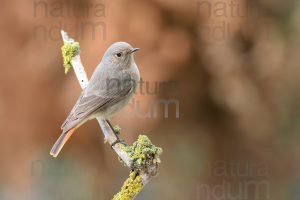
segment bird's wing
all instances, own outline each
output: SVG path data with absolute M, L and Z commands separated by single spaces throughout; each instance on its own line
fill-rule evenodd
M 113 105 L 119 102 L 128 96 L 135 87 L 134 82 L 128 81 L 121 86 L 118 84 L 111 84 L 109 88 L 105 88 L 99 89 L 90 94 L 86 92 L 87 88 L 83 90 L 75 105 L 71 111 L 69 115 L 61 127 L 64 133 L 65 132 L 76 126 L 78 124 L 89 117 L 89 116 Z

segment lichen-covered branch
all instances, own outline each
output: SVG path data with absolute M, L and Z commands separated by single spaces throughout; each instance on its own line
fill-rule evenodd
M 162 153 L 162 149 L 153 145 L 147 136 L 143 135 L 140 135 L 137 141 L 131 146 L 127 146 L 125 145 L 120 148 L 126 152 L 129 157 L 131 161 L 129 166 L 132 170 L 129 177 L 125 182 L 122 187 L 121 191 L 116 195 L 115 194 L 114 200 L 129 200 L 136 196 L 142 188 L 143 186 L 147 184 L 151 177 L 155 176 L 157 174 L 158 166 L 161 162 L 159 157 Z
M 130 200 L 134 198 L 141 190 L 143 186 L 141 176 L 137 174 L 133 171 L 131 171 L 129 177 L 124 183 L 121 189 L 121 191 L 114 196 L 113 200 Z
M 140 135 L 137 141 L 132 144 L 134 145 L 129 146 L 125 143 L 117 143 L 112 147 L 118 156 L 120 160 L 123 164 L 131 169 L 129 177 L 124 183 L 122 187 L 120 192 L 114 196 L 113 200 L 129 200 L 134 199 L 144 186 L 148 183 L 151 178 L 157 174 L 158 166 L 160 162 L 160 158 L 158 157 L 162 154 L 162 149 L 152 144 L 148 137 L 144 135 Z M 88 79 L 83 66 L 81 62 L 80 55 L 80 44 L 73 39 L 68 37 L 67 33 L 62 30 L 61 33 L 64 43 L 62 47 L 62 54 L 66 74 L 72 67 L 74 70 L 80 85 L 83 90 L 88 84 Z M 111 145 L 117 140 L 117 138 L 104 119 L 100 118 L 96 118 L 101 128 L 104 135 L 104 140 Z

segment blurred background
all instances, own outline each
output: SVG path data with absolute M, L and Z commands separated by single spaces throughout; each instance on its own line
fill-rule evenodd
M 136 199 L 205 200 L 223 200 L 227 199 L 260 200 L 300 199 L 300 160 L 299 156 L 300 78 L 300 2 L 295 0 L 206 0 L 178 0 L 128 1 L 114 0 L 110 1 L 92 0 L 9 0 L 1 1 L 0 40 L 1 71 L 0 76 L 0 200 L 44 200 L 83 199 L 92 200 L 111 199 L 119 190 L 129 171 L 119 161 L 109 145 L 103 143 L 103 136 L 96 120 L 92 121 L 79 128 L 57 159 L 50 158 L 49 151 L 60 134 L 60 126 L 72 108 L 81 90 L 73 71 L 65 76 L 62 63 L 60 30 L 64 29 L 74 38 L 80 42 L 82 61 L 89 77 L 111 43 L 118 41 L 125 41 L 141 49 L 135 56 L 143 81 L 134 98 L 126 108 L 111 120 L 122 127 L 121 137 L 129 143 L 134 142 L 139 134 L 146 134 L 155 145 L 163 148 L 162 161 L 158 175 L 143 190 Z

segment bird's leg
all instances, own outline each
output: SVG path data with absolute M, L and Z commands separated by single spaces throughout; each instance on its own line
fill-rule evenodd
M 117 134 L 114 129 L 111 123 L 107 118 L 106 121 L 109 126 L 116 136 L 117 136 Z
M 125 144 L 124 140 L 120 140 L 120 139 L 117 132 L 115 130 L 111 123 L 107 118 L 106 121 L 109 126 L 113 132 L 115 136 L 117 139 L 116 141 L 111 144 L 111 146 L 112 148 L 115 144 L 120 143 Z

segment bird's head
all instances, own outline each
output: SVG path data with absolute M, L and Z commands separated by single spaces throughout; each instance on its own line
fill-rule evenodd
M 134 48 L 129 44 L 125 42 L 116 42 L 109 47 L 105 53 L 104 56 L 105 61 L 110 63 L 114 65 L 114 66 L 118 66 L 126 68 L 126 67 L 132 65 L 130 64 L 134 63 L 134 58 L 133 56 L 134 52 L 138 51 L 139 50 L 138 48 Z

